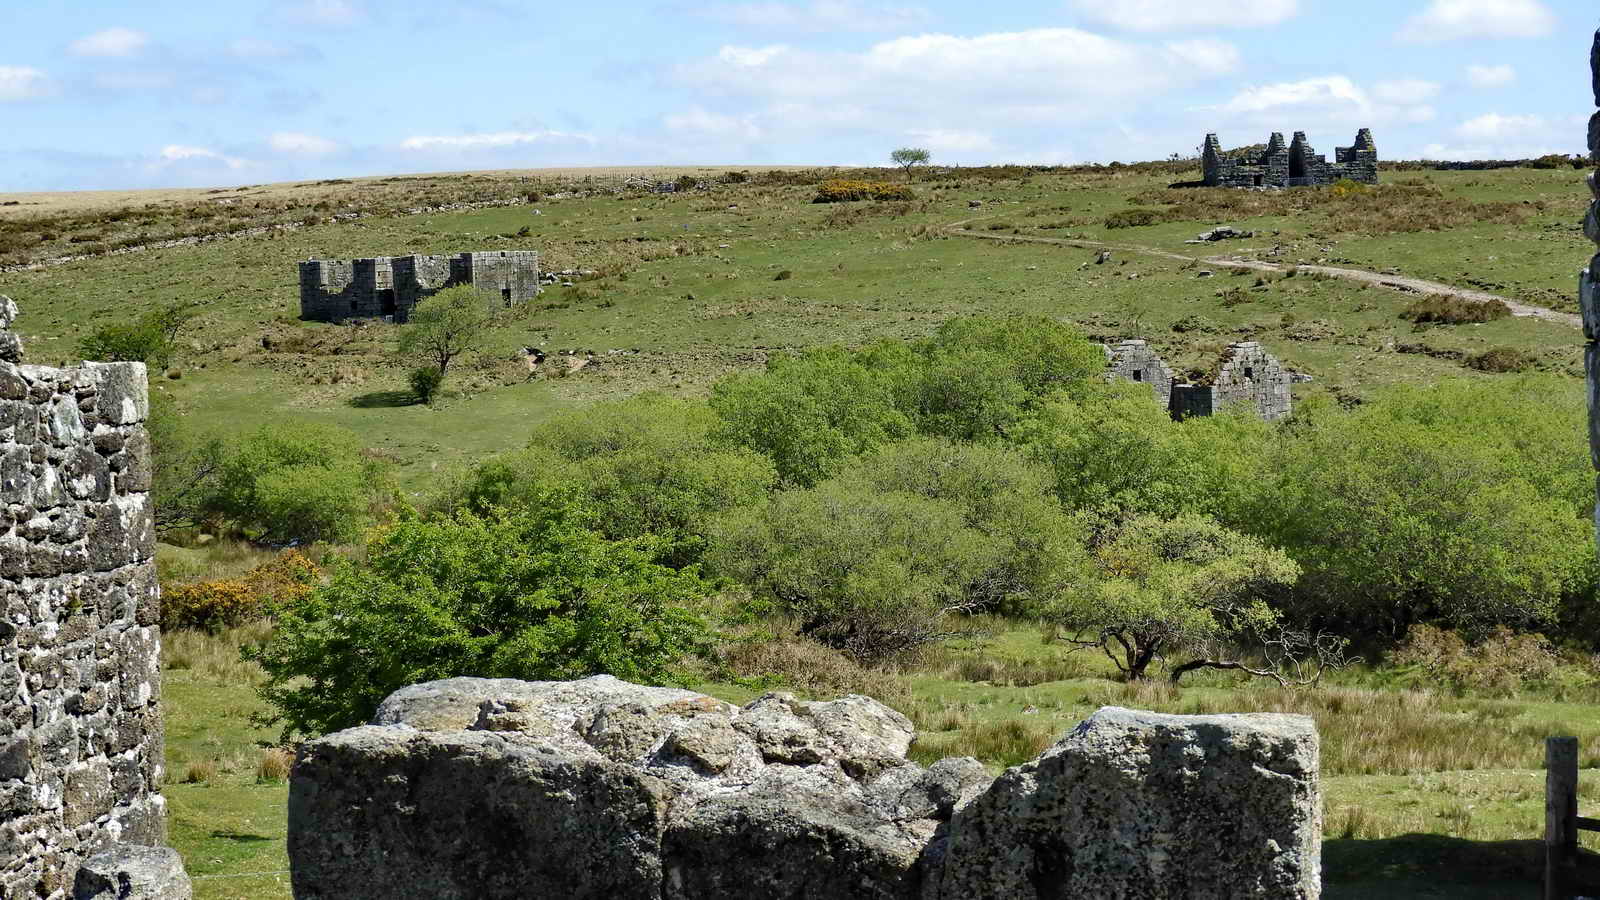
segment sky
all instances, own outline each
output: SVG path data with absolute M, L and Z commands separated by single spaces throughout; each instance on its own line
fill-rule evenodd
M 884 164 L 897 146 L 926 147 L 937 164 L 1111 162 L 1189 155 L 1214 130 L 1227 148 L 1264 141 L 1270 132 L 1303 130 L 1319 153 L 1350 143 L 1358 127 L 1372 128 L 1382 158 L 1515 158 L 1583 150 L 1592 99 L 1587 54 L 1600 14 L 1592 0 L 991 0 L 758 0 L 530 2 L 519 0 L 184 0 L 5 0 L 0 5 L 0 191 L 216 186 L 412 172 L 594 165 Z

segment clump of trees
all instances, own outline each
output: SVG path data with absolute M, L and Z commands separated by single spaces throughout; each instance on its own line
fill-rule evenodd
M 1106 651 L 1129 679 L 1221 667 L 1291 682 L 1312 681 L 1352 645 L 1382 651 L 1422 626 L 1449 630 L 1469 644 L 1507 627 L 1594 646 L 1590 603 L 1598 576 L 1590 523 L 1594 478 L 1580 440 L 1585 413 L 1582 395 L 1547 375 L 1386 390 L 1353 410 L 1308 398 L 1289 421 L 1269 425 L 1243 412 L 1175 422 L 1154 402 L 1148 385 L 1105 382 L 1103 350 L 1074 328 L 1045 318 L 972 318 L 950 321 L 926 338 L 774 356 L 764 370 L 724 378 L 704 401 L 647 394 L 556 417 L 536 429 L 526 447 L 478 463 L 423 508 L 372 533 L 363 562 L 347 564 L 292 610 L 260 657 L 271 678 L 266 693 L 291 729 L 310 732 L 364 719 L 384 693 L 411 681 L 463 674 L 558 678 L 603 671 L 648 682 L 674 679 L 678 660 L 703 654 L 726 622 L 751 623 L 874 666 L 960 631 L 973 613 L 1045 622 L 1070 639 Z M 255 435 L 250 451 L 215 446 L 216 508 L 271 534 L 248 510 L 296 508 L 291 501 L 332 485 L 365 483 L 349 442 L 308 435 L 286 440 Z

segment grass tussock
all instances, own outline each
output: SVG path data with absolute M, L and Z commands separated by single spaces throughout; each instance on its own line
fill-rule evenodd
M 1527 371 L 1535 366 L 1536 360 L 1532 355 L 1518 348 L 1503 346 L 1498 346 L 1470 355 L 1464 361 L 1469 368 L 1488 373 L 1511 373 Z
M 1450 295 L 1434 294 L 1422 298 L 1413 303 L 1402 313 L 1402 317 L 1418 324 L 1438 324 L 1451 325 L 1484 323 L 1506 318 L 1512 314 L 1510 308 L 1501 300 L 1483 301 L 1473 301 Z

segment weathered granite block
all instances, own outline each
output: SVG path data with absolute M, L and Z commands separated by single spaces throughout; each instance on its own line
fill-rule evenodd
M 181 858 L 172 849 L 130 845 L 124 845 L 98 853 L 86 860 L 77 872 L 72 900 L 192 900 L 192 883 L 183 868 Z
M 1278 898 L 1308 900 L 1320 896 L 1321 819 L 1317 733 L 1310 717 L 1274 714 L 1179 716 L 1104 707 L 1037 759 L 1005 772 L 988 791 L 956 813 L 939 895 L 944 900 L 979 897 L 1038 900 L 1073 897 L 1119 900 Z

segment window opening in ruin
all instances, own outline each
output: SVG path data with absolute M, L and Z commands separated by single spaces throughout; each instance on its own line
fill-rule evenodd
M 382 314 L 393 316 L 396 312 L 396 306 L 395 291 L 392 289 L 383 289 L 378 292 Z
M 1142 382 L 1144 373 L 1140 370 L 1134 370 L 1132 374 L 1133 381 L 1138 382 Z
M 1253 379 L 1253 368 L 1248 366 L 1243 369 L 1243 377 L 1247 380 Z

